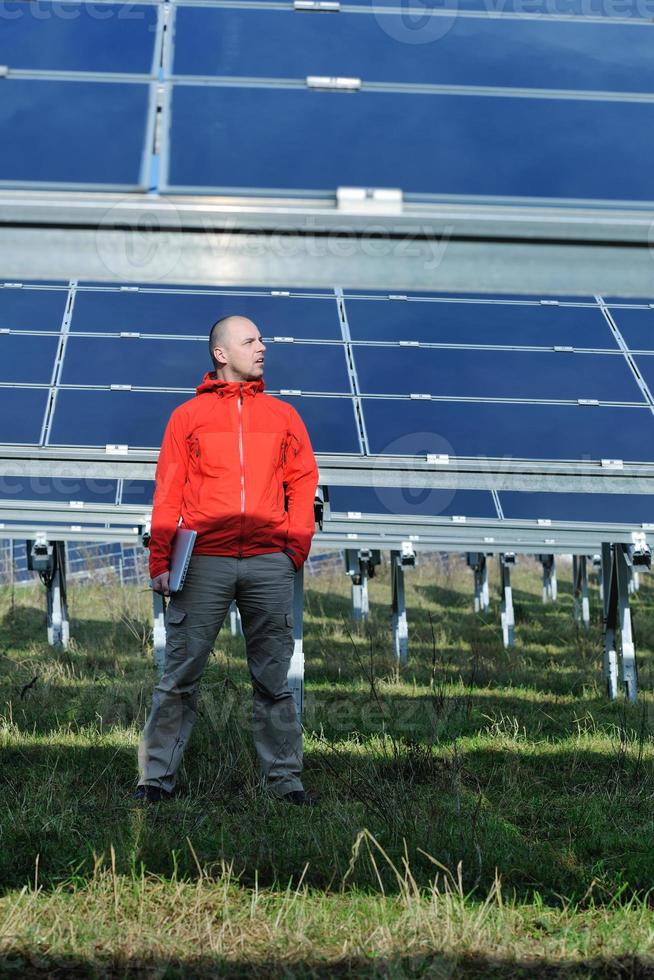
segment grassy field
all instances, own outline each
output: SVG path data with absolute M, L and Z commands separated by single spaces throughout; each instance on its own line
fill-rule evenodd
M 251 699 L 242 644 L 223 627 L 203 683 L 201 715 L 180 776 L 181 795 L 167 805 L 142 807 L 129 800 L 136 783 L 136 748 L 153 684 L 149 592 L 109 584 L 70 588 L 71 642 L 68 651 L 55 651 L 46 644 L 42 587 L 0 590 L 1 771 L 0 843 L 0 976 L 186 977 L 197 976 L 654 977 L 654 783 L 652 725 L 654 590 L 648 575 L 631 602 L 642 696 L 636 706 L 606 701 L 601 674 L 601 619 L 596 583 L 591 583 L 591 629 L 586 631 L 573 622 L 571 587 L 561 568 L 557 604 L 542 606 L 539 564 L 522 558 L 513 574 L 516 626 L 515 648 L 502 649 L 496 563 L 491 566 L 491 606 L 487 615 L 472 612 L 472 573 L 454 555 L 447 571 L 425 560 L 406 575 L 410 662 L 398 672 L 390 644 L 390 585 L 387 565 L 370 582 L 371 619 L 358 631 L 351 622 L 350 582 L 342 571 L 306 580 L 305 631 L 307 674 L 305 784 L 322 802 L 310 812 L 268 799 L 258 783 L 249 727 Z

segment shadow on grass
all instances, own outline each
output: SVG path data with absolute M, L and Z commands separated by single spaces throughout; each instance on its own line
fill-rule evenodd
M 513 980 L 554 980 L 561 977 L 583 980 L 590 977 L 606 980 L 648 980 L 654 976 L 654 958 L 636 955 L 627 957 L 582 959 L 550 959 L 540 956 L 524 959 L 468 953 L 456 954 L 434 950 L 411 956 L 385 957 L 358 957 L 340 956 L 336 959 L 317 956 L 313 959 L 288 956 L 264 960 L 206 955 L 185 958 L 174 955 L 168 958 L 58 956 L 18 947 L 9 949 L 0 959 L 0 967 L 6 976 L 66 978 L 99 977 L 114 980 L 118 978 L 206 978 L 215 977 L 276 979 L 281 976 L 323 980 L 333 977 L 385 978 L 392 977 L 431 977 L 440 979 L 476 977 L 501 977 Z
M 322 801 L 316 809 L 296 808 L 271 798 L 259 785 L 251 744 L 244 731 L 226 728 L 220 733 L 203 723 L 196 728 L 179 781 L 179 795 L 166 803 L 147 806 L 130 800 L 136 784 L 136 752 L 107 736 L 79 745 L 25 743 L 3 750 L 0 879 L 5 889 L 21 887 L 33 879 L 37 854 L 40 884 L 49 888 L 71 878 L 86 881 L 93 875 L 99 855 L 107 862 L 113 846 L 118 873 L 129 875 L 139 866 L 154 874 L 197 879 L 199 863 L 209 876 L 230 863 L 243 885 L 282 888 L 291 880 L 327 891 L 339 890 L 345 878 L 355 888 L 395 895 L 399 887 L 395 871 L 380 860 L 378 868 L 363 853 L 352 866 L 353 845 L 363 826 L 381 841 L 394 866 L 402 869 L 405 856 L 418 886 L 429 887 L 435 873 L 432 857 L 455 873 L 460 862 L 465 888 L 486 895 L 499 871 L 505 894 L 528 900 L 537 892 L 545 903 L 559 905 L 561 895 L 579 898 L 593 886 L 607 902 L 622 888 L 625 896 L 647 892 L 654 877 L 654 859 L 649 832 L 654 775 L 652 760 L 639 758 L 633 747 L 609 752 L 515 744 L 497 749 L 489 739 L 478 745 L 428 746 L 422 741 L 381 739 L 362 754 L 349 745 L 314 737 L 305 757 L 305 783 Z

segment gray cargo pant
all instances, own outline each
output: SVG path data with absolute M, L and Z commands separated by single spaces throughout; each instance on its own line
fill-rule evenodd
M 183 588 L 172 595 L 166 611 L 166 656 L 164 672 L 154 691 L 138 754 L 140 776 L 139 785 L 152 785 L 171 792 L 175 784 L 176 774 L 195 721 L 199 682 L 218 633 L 233 599 L 238 603 L 246 644 L 246 652 L 254 693 L 253 729 L 255 746 L 261 771 L 268 789 L 277 796 L 302 788 L 302 738 L 300 722 L 287 681 L 288 670 L 294 646 L 293 631 L 293 591 L 296 569 L 290 557 L 280 550 L 250 557 L 192 555 Z

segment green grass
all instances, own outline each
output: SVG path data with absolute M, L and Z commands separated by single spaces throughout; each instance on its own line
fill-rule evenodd
M 495 564 L 491 567 L 491 609 L 486 615 L 472 612 L 472 575 L 459 560 L 442 572 L 426 561 L 406 574 L 410 645 L 409 664 L 398 670 L 391 652 L 389 568 L 370 581 L 371 620 L 359 630 L 352 624 L 349 581 L 343 572 L 306 580 L 305 625 L 307 688 L 305 723 L 305 783 L 322 801 L 311 813 L 276 803 L 260 790 L 250 733 L 250 693 L 241 640 L 222 627 L 203 684 L 200 717 L 180 775 L 181 796 L 165 806 L 145 808 L 129 801 L 136 782 L 136 750 L 153 683 L 149 593 L 112 584 L 72 587 L 69 597 L 72 639 L 68 651 L 53 651 L 45 641 L 44 596 L 38 587 L 0 592 L 0 739 L 0 975 L 105 976 L 322 975 L 411 976 L 654 976 L 654 922 L 649 891 L 654 883 L 654 785 L 651 682 L 654 593 L 648 576 L 631 602 L 642 696 L 636 706 L 606 701 L 601 674 L 602 637 L 598 595 L 592 585 L 590 631 L 574 625 L 570 584 L 560 580 L 558 603 L 542 606 L 539 565 L 522 558 L 513 575 L 517 627 L 515 647 L 502 649 Z

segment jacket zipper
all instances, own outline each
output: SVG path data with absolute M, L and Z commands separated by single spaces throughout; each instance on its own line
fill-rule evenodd
M 241 511 L 240 522 L 239 545 L 239 557 L 243 557 L 242 550 L 242 543 L 243 527 L 245 504 L 244 466 L 243 442 L 242 421 L 243 386 L 241 383 L 239 398 L 237 403 L 239 419 L 239 447 L 240 469 L 241 497 Z

